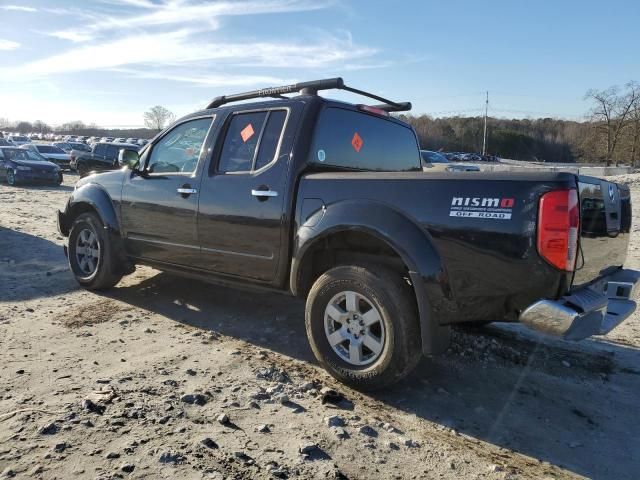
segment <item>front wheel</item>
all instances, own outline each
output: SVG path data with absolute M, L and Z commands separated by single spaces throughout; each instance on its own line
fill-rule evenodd
M 68 259 L 70 267 L 78 283 L 85 288 L 92 290 L 108 289 L 117 284 L 123 276 L 113 273 L 113 249 L 102 223 L 97 215 L 93 213 L 85 213 L 78 216 L 73 223 L 69 236 Z
M 16 185 L 16 180 L 14 172 L 12 169 L 8 169 L 6 172 L 6 176 L 7 182 L 9 185 L 14 186 Z
M 410 287 L 404 282 L 400 273 L 380 266 L 338 266 L 322 274 L 314 284 L 308 296 L 305 315 L 307 335 L 316 359 L 332 376 L 356 389 L 369 390 L 384 388 L 402 379 L 416 366 L 421 357 L 419 328 L 415 301 L 412 297 Z

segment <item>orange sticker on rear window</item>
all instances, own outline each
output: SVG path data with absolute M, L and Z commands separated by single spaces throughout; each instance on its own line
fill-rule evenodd
M 355 151 L 359 153 L 364 143 L 363 140 L 357 132 L 353 134 L 353 137 L 351 143 Z
M 243 142 L 247 142 L 254 134 L 255 133 L 253 128 L 251 124 L 249 124 L 240 132 Z

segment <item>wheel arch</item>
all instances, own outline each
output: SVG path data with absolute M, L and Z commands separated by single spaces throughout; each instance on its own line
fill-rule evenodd
M 75 190 L 70 197 L 63 215 L 61 215 L 60 226 L 61 233 L 68 236 L 71 227 L 75 218 L 82 213 L 93 212 L 97 214 L 102 222 L 105 228 L 113 235 L 121 236 L 121 231 L 120 224 L 116 210 L 111 198 L 104 188 L 96 184 L 88 183 Z
M 416 303 L 418 308 L 423 352 L 427 354 L 437 353 L 448 346 L 450 332 L 448 327 L 440 327 L 434 313 L 450 294 L 448 279 L 442 260 L 429 234 L 412 219 L 393 208 L 380 202 L 354 200 L 340 202 L 331 206 L 324 206 L 299 227 L 296 234 L 293 258 L 290 275 L 290 287 L 293 295 L 305 297 L 314 281 L 327 269 L 339 264 L 345 255 L 335 255 L 341 246 L 353 246 L 345 249 L 347 256 L 357 263 L 380 261 L 402 272 L 410 281 Z

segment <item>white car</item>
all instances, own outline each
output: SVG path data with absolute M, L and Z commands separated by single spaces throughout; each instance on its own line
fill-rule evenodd
M 8 140 L 12 142 L 14 145 L 19 146 L 32 143 L 31 142 L 31 141 L 27 136 L 19 135 L 9 135 Z

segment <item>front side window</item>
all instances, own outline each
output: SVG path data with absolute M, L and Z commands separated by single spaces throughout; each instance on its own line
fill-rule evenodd
M 110 160 L 117 159 L 119 151 L 118 147 L 114 145 L 109 145 L 107 146 L 106 157 Z
M 147 167 L 148 173 L 191 173 L 195 171 L 202 147 L 213 120 L 212 118 L 203 118 L 181 123 L 163 137 L 152 148 Z
M 244 113 L 235 114 L 229 123 L 221 153 L 218 168 L 219 173 L 250 172 L 262 168 L 274 161 L 287 114 L 286 110 L 273 110 L 269 111 Z

